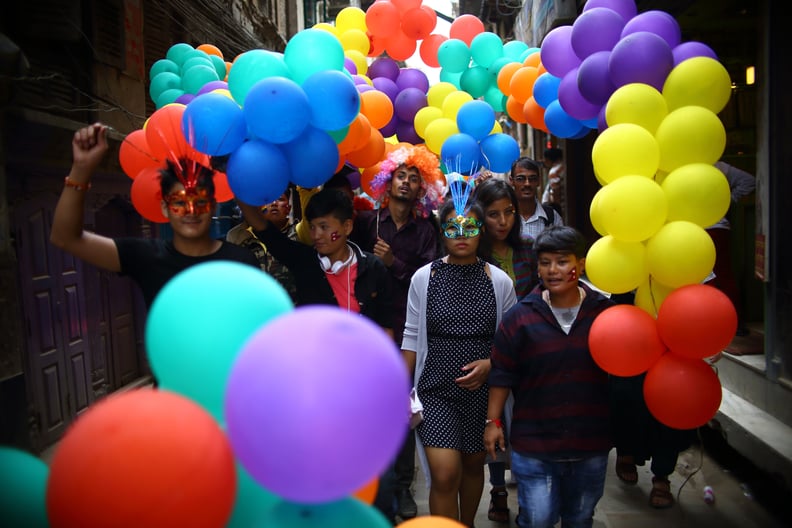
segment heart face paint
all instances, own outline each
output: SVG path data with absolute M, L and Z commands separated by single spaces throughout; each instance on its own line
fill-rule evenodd
M 330 234 L 330 238 L 331 242 L 333 242 L 337 241 L 340 237 L 339 233 L 336 231 Z
M 569 272 L 567 281 L 569 282 L 573 282 L 578 279 L 577 278 L 577 272 L 576 268 L 572 268 Z

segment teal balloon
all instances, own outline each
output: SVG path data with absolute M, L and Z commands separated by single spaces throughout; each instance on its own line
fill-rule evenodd
M 439 80 L 442 82 L 447 82 L 453 84 L 457 89 L 462 90 L 461 85 L 460 78 L 462 74 L 461 72 L 451 72 L 444 69 L 441 69 L 439 76 Z
M 472 57 L 476 64 L 485 68 L 489 67 L 496 59 L 503 57 L 503 43 L 501 39 L 497 34 L 490 32 L 483 32 L 476 35 L 471 42 L 470 48 Z
M 462 90 L 468 93 L 475 99 L 483 96 L 491 83 L 493 76 L 488 72 L 486 68 L 477 65 L 470 68 L 463 72 L 460 77 L 460 85 Z
M 219 80 L 217 73 L 212 65 L 205 65 L 199 64 L 192 67 L 183 74 L 182 81 L 182 87 L 186 93 L 195 95 L 206 83 Z
M 156 102 L 159 97 L 164 91 L 172 89 L 182 89 L 182 78 L 178 74 L 166 71 L 164 71 L 151 78 L 151 81 L 149 87 L 149 94 L 152 100 Z
M 180 67 L 186 59 L 186 55 L 193 51 L 196 51 L 194 47 L 186 43 L 177 43 L 170 47 L 166 54 L 166 58 L 170 60 Z
M 482 99 L 489 104 L 495 112 L 505 112 L 507 97 L 502 93 L 496 84 L 494 84 L 489 86 Z
M 186 93 L 181 89 L 169 89 L 162 92 L 154 101 L 157 109 L 162 108 L 162 107 L 175 102 L 180 97 Z
M 496 77 L 500 71 L 505 65 L 516 61 L 513 59 L 504 56 L 497 59 L 488 67 L 487 66 L 487 71 L 492 75 Z
M 523 52 L 527 50 L 530 47 L 525 42 L 518 40 L 513 40 L 508 42 L 503 45 L 503 55 L 513 61 L 520 61 L 520 58 Z
M 224 80 L 227 74 L 227 66 L 223 58 L 215 55 L 209 55 L 209 59 L 210 59 L 217 73 L 220 80 Z
M 439 46 L 437 54 L 438 61 L 442 69 L 450 73 L 461 73 L 467 69 L 470 63 L 471 55 L 470 50 L 465 42 L 459 39 L 448 39 Z
M 243 106 L 249 91 L 257 82 L 270 77 L 291 77 L 289 70 L 283 59 L 283 55 L 275 52 L 257 49 L 248 51 L 239 55 L 233 64 L 228 74 L 228 82 L 229 90 L 236 101 Z
M 392 525 L 378 509 L 355 498 L 350 497 L 337 501 L 314 504 L 303 504 L 281 501 L 270 508 L 264 526 L 296 528 L 315 528 L 320 526 L 324 528 L 390 528 Z
M 231 517 L 227 523 L 225 528 L 246 528 L 264 526 L 267 518 L 270 514 L 269 510 L 274 506 L 282 501 L 279 497 L 260 486 L 250 475 L 241 464 L 237 463 L 236 467 L 237 475 L 237 489 L 235 502 Z
M 521 56 L 520 54 L 519 62 L 525 62 L 523 61 L 529 57 L 529 56 L 533 54 L 541 51 L 540 48 L 535 47 L 531 47 L 522 52 Z
M 220 424 L 224 424 L 223 401 L 227 382 L 233 363 L 246 340 L 270 320 L 293 309 L 293 305 L 287 292 L 275 279 L 258 268 L 236 262 L 217 260 L 194 265 L 179 273 L 167 283 L 154 300 L 147 319 L 145 341 L 149 362 L 161 388 L 182 394 L 205 408 Z
M 326 132 L 332 137 L 336 144 L 341 143 L 345 139 L 348 134 L 350 128 L 351 127 L 347 126 L 340 129 Z
M 41 459 L 27 452 L 15 448 L 0 446 L 0 504 L 0 524 L 7 528 L 44 528 L 49 526 L 46 510 L 46 490 L 49 473 L 49 468 Z
M 211 60 L 207 57 L 201 57 L 193 56 L 186 60 L 183 64 L 181 68 L 181 74 L 184 75 L 188 70 L 194 66 L 199 65 L 206 66 L 215 69 L 214 65 Z
M 178 75 L 180 72 L 179 66 L 174 62 L 170 60 L 166 59 L 159 59 L 154 63 L 150 69 L 149 74 L 149 78 L 152 79 L 160 73 L 167 72 L 173 73 Z
M 289 40 L 284 51 L 284 60 L 290 71 L 295 82 L 301 84 L 314 73 L 324 70 L 334 70 L 340 72 L 344 70 L 344 50 L 339 40 L 329 32 L 318 29 L 305 29 L 297 33 Z

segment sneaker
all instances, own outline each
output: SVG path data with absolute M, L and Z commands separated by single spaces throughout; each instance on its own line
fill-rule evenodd
M 417 505 L 409 489 L 399 490 L 397 495 L 398 507 L 398 515 L 403 519 L 410 519 L 417 516 Z

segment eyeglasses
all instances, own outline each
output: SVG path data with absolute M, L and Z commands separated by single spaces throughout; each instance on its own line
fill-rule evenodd
M 527 181 L 533 183 L 539 183 L 539 176 L 534 174 L 526 176 L 524 175 L 518 175 L 511 178 L 512 181 L 519 184 L 523 184 Z
M 444 223 L 441 226 L 444 236 L 449 239 L 464 238 L 472 238 L 479 235 L 482 222 L 476 218 L 466 217 L 460 215 Z
M 178 216 L 195 215 L 199 215 L 211 212 L 213 204 L 213 202 L 208 196 L 208 192 L 204 189 L 197 189 L 199 190 L 189 192 L 182 190 L 171 193 L 164 198 L 164 200 L 173 214 Z

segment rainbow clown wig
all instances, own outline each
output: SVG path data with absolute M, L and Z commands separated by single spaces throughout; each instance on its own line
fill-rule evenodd
M 396 169 L 402 165 L 417 168 L 422 178 L 421 191 L 416 206 L 416 212 L 423 217 L 428 216 L 430 212 L 438 208 L 444 199 L 446 182 L 437 156 L 422 145 L 415 146 L 402 146 L 389 153 L 384 161 L 380 162 L 380 170 L 372 180 L 370 186 L 373 193 L 371 197 L 383 205 L 387 202 L 389 185 Z

